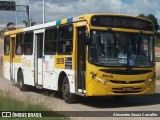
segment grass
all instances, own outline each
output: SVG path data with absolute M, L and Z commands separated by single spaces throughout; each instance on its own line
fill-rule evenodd
M 19 101 L 12 99 L 8 97 L 9 98 L 5 97 L 0 97 L 0 110 L 3 111 L 15 111 L 13 110 L 20 111 L 39 111 L 48 110 L 46 109 L 42 106 L 38 105 L 33 105 L 29 103 L 23 101 Z
M 156 39 L 155 42 L 155 47 L 160 47 L 160 39 Z
M 155 42 L 155 47 L 160 47 L 160 39 L 156 39 Z
M 7 92 L 6 95 L 2 95 L 5 93 L 3 92 L 4 93 L 2 94 L 0 94 L 1 96 L 0 97 L 0 111 L 23 111 L 21 112 L 26 111 L 36 111 L 34 112 L 38 111 L 36 112 L 41 111 L 50 111 L 50 110 L 46 108 L 42 105 L 37 104 L 37 105 L 32 104 L 26 101 L 18 101 L 16 98 L 16 100 L 12 98 L 10 96 L 9 97 Z M 52 115 L 56 117 L 50 117 L 34 118 L 4 118 L 6 119 L 2 118 L 5 120 L 18 120 L 16 119 L 21 120 L 70 120 L 70 118 L 66 117 L 63 116 L 57 113 L 56 114 L 54 111 Z M 0 91 L 0 93 L 1 93 L 2 93 L 2 91 Z
M 156 76 L 156 80 L 160 80 L 160 76 Z

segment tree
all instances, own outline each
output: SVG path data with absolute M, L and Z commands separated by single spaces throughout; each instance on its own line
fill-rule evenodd
M 152 20 L 154 24 L 154 28 L 156 32 L 160 29 L 159 27 L 160 27 L 158 24 L 157 18 L 155 18 L 155 16 L 151 14 L 150 14 L 146 17 L 151 20 Z
M 28 27 L 30 26 L 28 22 L 24 20 L 23 22 L 27 28 Z M 37 24 L 36 22 L 31 22 L 31 26 L 33 26 Z
M 150 14 L 146 16 L 144 14 L 141 14 L 137 16 L 140 17 L 148 19 L 152 21 L 153 21 L 154 25 L 154 29 L 156 33 L 160 28 L 160 25 L 159 27 L 157 19 L 153 14 Z
M 16 25 L 12 22 L 8 22 L 6 25 L 7 28 L 11 26 L 12 25 Z
M 143 14 L 139 14 L 141 15 L 138 15 L 138 17 L 146 18 L 147 17 Z
M 27 28 L 29 26 L 28 22 L 24 20 L 23 22 Z
M 12 22 L 8 22 L 6 25 L 6 30 L 12 30 L 16 29 L 14 25 L 16 25 Z

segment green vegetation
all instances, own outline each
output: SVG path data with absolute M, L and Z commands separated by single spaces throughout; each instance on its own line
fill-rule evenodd
M 155 37 L 155 47 L 160 47 L 160 38 Z
M 14 100 L 8 97 L 9 98 L 5 97 L 0 97 L 0 104 L 1 102 L 0 106 L 0 110 L 3 111 L 15 111 L 13 110 L 22 111 L 40 111 L 47 110 L 42 106 L 38 105 L 34 106 L 33 105 L 26 102 L 20 102 L 16 100 Z
M 0 96 L 0 111 L 50 111 L 43 106 L 41 105 L 35 105 L 31 104 L 26 101 L 18 101 L 13 99 L 8 96 L 7 98 L 5 95 L 5 97 Z M 69 120 L 69 118 L 67 117 L 63 117 L 63 116 L 56 113 L 52 115 L 56 116 L 54 117 L 50 117 L 34 118 L 18 118 L 18 120 Z M 17 118 L 6 118 L 3 120 L 17 120 Z
M 147 15 L 141 14 L 139 14 L 138 17 L 140 17 L 148 19 L 152 21 L 153 21 L 154 25 L 154 29 L 156 33 L 158 30 L 159 28 L 160 30 L 160 26 L 158 25 L 158 21 L 156 17 L 152 14 Z
M 155 57 L 155 61 L 158 62 L 160 62 L 160 57 Z
M 0 35 L 0 57 L 2 55 L 3 45 L 3 39 Z
M 158 25 L 158 21 L 156 17 L 152 14 L 147 15 L 143 14 L 139 14 L 138 17 L 140 17 L 148 19 L 152 21 L 153 21 L 154 25 L 155 37 L 155 47 L 160 47 L 160 32 L 157 31 L 160 30 L 160 25 Z
M 156 80 L 160 80 L 160 76 L 156 76 Z

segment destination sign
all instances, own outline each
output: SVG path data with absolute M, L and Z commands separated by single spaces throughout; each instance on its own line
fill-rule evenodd
M 133 29 L 144 30 L 151 31 L 153 30 L 153 26 L 152 22 L 149 21 L 136 18 L 132 18 L 124 16 L 93 16 L 91 20 L 91 25 L 101 27 L 107 27 L 122 28 Z

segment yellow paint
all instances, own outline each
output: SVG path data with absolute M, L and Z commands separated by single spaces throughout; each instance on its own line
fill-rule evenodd
M 13 58 L 13 62 L 16 63 L 21 63 L 22 61 L 22 60 L 21 56 L 17 56 L 19 57 L 15 56 L 17 57 Z
M 78 26 L 85 26 L 86 25 L 86 21 L 81 21 L 83 22 L 78 22 Z
M 9 36 L 12 38 L 16 38 L 16 34 L 13 34 Z
M 112 31 L 122 32 L 126 32 L 139 33 L 141 30 L 128 29 L 122 28 L 112 28 Z M 99 27 L 91 26 L 91 29 L 98 30 L 107 30 L 110 28 L 106 27 Z M 148 34 L 154 34 L 154 32 L 152 31 L 143 31 L 143 33 Z
M 2 58 L 3 62 L 2 60 L 2 74 L 4 77 L 4 63 L 6 62 L 10 62 L 10 56 L 8 55 L 3 55 Z
M 67 23 L 67 19 L 63 19 L 62 21 L 61 19 L 61 24 L 66 24 Z
M 77 23 L 74 23 L 73 25 L 74 29 L 73 36 L 73 46 L 72 59 L 72 69 L 74 70 L 78 69 L 76 68 L 77 64 L 77 60 L 76 58 L 77 56 L 77 51 L 76 53 L 77 49 L 77 43 L 76 45 L 77 41 L 77 36 L 76 27 Z
M 64 61 L 65 57 L 65 56 L 60 55 L 56 55 L 55 58 L 55 68 L 60 69 L 65 69 L 65 59 Z M 58 63 L 58 59 L 63 59 L 64 60 L 63 63 Z
M 16 30 L 5 32 L 5 34 L 3 35 L 7 36 L 5 35 L 10 35 L 19 33 L 23 32 L 23 29 L 18 29 Z
M 105 96 L 122 95 L 130 95 L 147 94 L 154 94 L 155 92 L 155 80 L 146 85 L 145 83 L 127 84 L 116 84 L 109 81 L 109 80 L 126 81 L 131 81 L 144 80 L 148 80 L 154 76 L 155 71 L 155 67 L 145 68 L 135 68 L 132 70 L 152 70 L 153 72 L 145 74 L 135 75 L 125 75 L 111 74 L 104 72 L 98 70 L 103 69 L 110 69 L 112 68 L 99 67 L 92 65 L 87 62 L 86 80 L 86 88 L 87 96 Z M 114 93 L 112 90 L 112 88 L 123 88 L 125 87 L 142 88 L 141 92 L 137 93 Z M 96 74 L 96 78 L 94 80 L 92 77 L 93 74 Z M 105 85 L 105 81 L 108 80 L 108 85 Z M 116 69 L 122 69 L 120 68 L 113 68 Z M 101 82 L 99 80 L 100 78 Z M 124 67 L 123 69 L 125 69 Z
M 68 57 L 72 57 L 72 61 L 73 59 L 72 55 L 55 55 L 55 60 L 53 61 L 55 61 L 54 65 L 55 63 L 55 68 L 58 69 L 64 69 L 65 71 L 65 58 Z M 73 61 L 72 63 L 72 70 L 73 68 Z
M 10 62 L 10 56 L 8 55 L 4 55 L 3 58 L 3 62 Z

